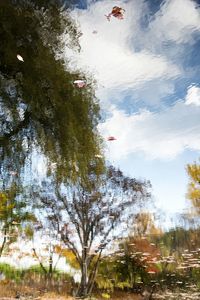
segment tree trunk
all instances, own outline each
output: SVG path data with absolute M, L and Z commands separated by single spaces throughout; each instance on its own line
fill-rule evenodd
M 49 275 L 52 276 L 53 270 L 53 258 L 51 253 L 49 260 Z
M 50 254 L 49 261 L 49 268 L 47 274 L 47 280 L 48 286 L 52 287 L 50 286 L 52 286 L 52 281 L 53 277 L 52 279 L 53 275 L 53 259 L 52 254 Z
M 78 297 L 83 299 L 87 297 L 87 269 L 85 265 L 85 264 L 84 262 L 81 270 L 82 275 L 81 273 L 81 281 L 80 286 L 78 290 L 77 295 Z
M 38 256 L 36 251 L 35 248 L 32 248 L 33 251 L 35 256 L 37 259 L 39 263 L 41 268 L 43 271 L 45 275 L 46 278 L 47 272 L 47 271 L 42 263 L 42 262 Z
M 5 227 L 4 232 L 4 237 L 3 242 L 0 248 L 0 256 L 1 258 L 6 242 L 6 237 L 7 231 Z
M 101 251 L 99 254 L 99 256 L 97 260 L 95 266 L 94 264 L 94 269 L 92 270 L 91 275 L 89 278 L 88 287 L 88 288 L 87 292 L 89 296 L 92 292 L 94 285 L 97 274 L 98 268 L 100 262 L 102 250 Z
M 80 286 L 78 290 L 77 295 L 78 297 L 83 299 L 87 297 L 88 295 L 87 291 L 88 289 L 88 272 L 87 259 L 86 248 L 85 250 L 84 248 L 82 257 L 81 274 L 81 281 Z

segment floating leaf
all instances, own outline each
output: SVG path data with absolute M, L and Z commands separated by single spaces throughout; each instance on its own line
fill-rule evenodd
M 24 60 L 22 56 L 18 54 L 17 55 L 17 59 L 20 61 L 24 62 Z
M 74 83 L 78 88 L 82 88 L 86 86 L 86 81 L 84 80 L 75 80 Z

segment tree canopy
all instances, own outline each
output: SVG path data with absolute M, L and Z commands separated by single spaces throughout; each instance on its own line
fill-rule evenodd
M 92 290 L 102 252 L 113 239 L 113 235 L 119 234 L 123 228 L 127 231 L 127 225 L 130 221 L 132 223 L 137 211 L 137 205 L 143 201 L 145 202 L 149 199 L 150 195 L 149 191 L 150 183 L 145 181 L 141 181 L 125 176 L 120 170 L 108 165 L 106 170 L 99 168 L 98 161 L 91 161 L 89 172 L 85 178 L 80 179 L 74 184 L 64 184 L 58 185 L 56 181 L 53 188 L 52 180 L 43 185 L 42 189 L 39 193 L 39 201 L 43 210 L 46 210 L 48 223 L 56 230 L 60 233 L 62 241 L 73 253 L 80 267 L 82 276 L 80 288 L 77 295 L 86 297 Z
M 0 2 L 0 38 L 1 42 L 0 53 L 0 146 L 1 176 L 5 175 L 12 170 L 19 172 L 26 160 L 30 156 L 33 149 L 37 149 L 47 157 L 49 163 L 55 162 L 57 174 L 61 177 L 69 178 L 74 173 L 74 164 L 79 170 L 79 176 L 84 173 L 92 156 L 101 152 L 101 142 L 96 127 L 99 117 L 99 107 L 90 83 L 83 89 L 76 88 L 73 82 L 77 79 L 90 80 L 83 74 L 69 71 L 66 64 L 62 59 L 62 52 L 64 48 L 61 40 L 61 35 L 65 34 L 69 44 L 73 47 L 77 46 L 79 33 L 67 10 L 61 5 L 61 1 L 6 0 Z

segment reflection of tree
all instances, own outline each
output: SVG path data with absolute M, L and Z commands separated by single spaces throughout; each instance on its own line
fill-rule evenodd
M 142 237 L 153 234 L 158 234 L 160 233 L 160 229 L 155 226 L 154 220 L 155 218 L 153 214 L 149 212 L 144 211 L 137 214 L 136 213 L 135 221 L 130 231 L 131 231 L 131 234 L 137 237 Z
M 64 32 L 68 38 L 68 45 L 76 47 L 79 34 L 67 13 L 63 14 L 61 10 L 60 1 L 39 1 L 25 0 L 15 1 L 9 0 L 0 2 L 0 38 L 1 42 L 0 55 L 0 144 L 1 177 L 11 169 L 18 172 L 24 164 L 26 159 L 34 148 L 38 148 L 52 161 L 57 163 L 57 174 L 62 177 L 64 170 L 69 178 L 72 171 L 72 166 L 75 161 L 79 168 L 79 176 L 86 166 L 88 158 L 99 153 L 99 139 L 95 129 L 98 119 L 98 106 L 94 100 L 93 92 L 90 87 L 79 89 L 74 87 L 73 82 L 78 77 L 85 77 L 80 74 L 67 71 L 62 59 L 58 59 L 63 48 L 60 37 Z M 24 62 L 17 59 L 19 53 L 23 58 Z
M 26 203 L 18 196 L 19 190 L 19 188 L 14 184 L 12 184 L 12 185 L 8 191 L 4 192 L 0 192 L 0 230 L 2 237 L 2 242 L 0 246 L 0 258 L 6 246 L 6 245 L 16 241 L 17 237 L 18 237 L 20 225 L 24 222 L 28 222 L 33 220 L 34 216 L 30 213 L 27 210 Z
M 108 167 L 106 172 L 101 168 L 97 160 L 94 159 L 90 165 L 90 172 L 87 177 L 75 184 L 58 187 L 50 193 L 50 188 L 47 184 L 47 189 L 43 191 L 42 203 L 48 212 L 48 219 L 55 229 L 61 232 L 61 236 L 62 240 L 75 256 L 80 268 L 82 274 L 80 287 L 78 291 L 79 296 L 85 297 L 91 293 L 95 280 L 99 264 L 102 256 L 102 252 L 111 240 L 111 234 L 121 224 L 134 217 L 136 205 L 143 200 L 147 200 L 150 195 L 148 192 L 149 182 L 141 182 L 131 178 L 124 176 L 122 172 L 112 167 Z

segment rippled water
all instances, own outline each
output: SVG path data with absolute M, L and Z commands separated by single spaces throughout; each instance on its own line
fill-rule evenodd
M 104 137 L 112 135 L 116 137 L 115 143 L 107 144 L 107 155 L 113 164 L 122 165 L 125 170 L 131 174 L 134 172 L 140 176 L 146 177 L 147 174 L 155 182 L 154 193 L 161 203 L 162 207 L 167 210 L 176 211 L 184 207 L 185 184 L 186 180 L 184 171 L 180 161 L 185 164 L 190 160 L 198 158 L 200 147 L 200 107 L 199 86 L 200 70 L 199 66 L 200 26 L 199 7 L 197 1 L 180 0 L 164 1 L 105 1 L 92 1 L 85 10 L 74 9 L 73 14 L 80 26 L 82 34 L 80 38 L 81 51 L 76 55 L 72 55 L 72 66 L 77 66 L 92 73 L 97 82 L 96 93 L 106 117 L 105 122 L 99 125 L 99 129 Z M 123 10 L 123 18 L 117 18 L 112 15 L 109 21 L 106 17 L 111 13 L 115 4 Z M 167 185 L 160 182 L 161 177 L 166 175 Z
M 165 292 L 165 294 L 155 294 L 153 295 L 153 299 L 162 300 L 160 299 L 167 300 L 199 300 L 200 298 L 200 292 L 176 292 L 178 293 L 172 292 Z
M 76 182 L 93 163 L 105 159 L 115 166 L 120 166 L 123 172 L 134 178 L 145 178 L 151 181 L 153 186 L 153 197 L 156 201 L 155 210 L 148 216 L 150 208 L 140 204 L 138 209 L 147 210 L 147 220 L 136 218 L 138 223 L 130 233 L 133 237 L 138 235 L 140 241 L 136 241 L 139 248 L 127 245 L 122 251 L 128 250 L 130 261 L 118 260 L 118 275 L 126 277 L 127 263 L 133 278 L 138 271 L 139 277 L 145 270 L 149 283 L 152 276 L 161 273 L 177 277 L 176 286 L 180 283 L 179 277 L 190 279 L 191 273 L 196 284 L 199 280 L 200 274 L 193 272 L 200 269 L 200 251 L 198 226 L 196 221 L 199 217 L 198 205 L 194 221 L 196 232 L 188 232 L 190 220 L 179 214 L 180 221 L 185 222 L 183 236 L 189 238 L 178 238 L 178 227 L 169 237 L 164 231 L 169 225 L 166 216 L 160 218 L 158 223 L 155 215 L 160 213 L 161 206 L 167 214 L 176 212 L 184 208 L 188 177 L 185 170 L 186 165 L 199 157 L 200 145 L 200 11 L 199 1 L 183 0 L 154 0 L 150 1 L 126 0 L 77 1 L 70 11 L 57 10 L 46 1 L 43 8 L 33 0 L 25 1 L 0 1 L 0 39 L 3 43 L 0 47 L 0 197 L 0 244 L 2 252 L 6 242 L 13 243 L 20 235 L 23 240 L 25 234 L 33 239 L 34 231 L 41 230 L 38 244 L 42 244 L 42 231 L 41 220 L 25 233 L 20 232 L 18 225 L 26 220 L 23 214 L 15 215 L 12 210 L 18 206 L 25 209 L 27 204 L 23 198 L 22 190 L 29 186 L 33 208 L 39 191 L 33 187 L 37 179 L 42 182 L 37 183 L 48 199 L 51 189 L 42 179 L 46 177 L 56 177 L 61 191 L 66 178 L 70 174 L 72 182 Z M 58 230 L 53 232 L 56 244 L 62 236 L 77 233 L 78 239 L 85 230 L 77 229 L 77 217 L 73 218 L 71 230 L 66 222 L 71 221 L 68 204 L 62 203 L 57 212 L 46 197 L 44 202 L 49 208 L 44 226 L 59 219 L 61 223 Z M 80 243 L 83 248 L 82 254 L 90 256 L 107 246 L 107 235 L 103 235 L 103 241 L 99 243 L 104 226 L 99 226 L 99 217 L 93 222 L 93 214 L 102 212 L 98 203 L 91 205 L 85 215 L 91 215 L 90 223 L 97 224 L 97 228 L 101 228 L 94 249 L 87 250 L 93 242 L 83 244 L 84 239 L 80 238 L 75 254 L 79 253 Z M 165 292 L 154 294 L 154 299 L 200 299 L 200 292 L 191 288 L 189 292 Z M 111 224 L 118 214 L 114 214 L 108 204 L 102 206 L 109 214 L 105 224 Z M 19 256 L 16 263 L 18 267 L 26 254 L 23 243 L 19 242 Z M 127 222 L 121 223 L 112 238 L 116 240 L 123 230 L 127 231 Z M 93 124 L 97 124 L 97 128 L 102 137 L 102 149 L 95 141 L 97 130 L 93 128 Z M 47 246 L 45 251 L 52 252 L 52 236 L 48 242 L 47 234 L 44 238 Z M 157 235 L 167 237 L 160 244 L 150 238 Z M 98 110 L 94 100 L 96 94 L 102 118 L 98 124 Z M 115 203 L 119 211 L 124 211 L 124 206 Z M 74 21 L 64 28 L 72 15 Z M 64 245 L 72 243 L 63 237 Z M 133 265 L 139 265 L 137 271 L 131 269 Z M 80 205 L 83 212 L 87 205 Z M 67 210 L 60 214 L 60 207 Z M 13 254 L 8 253 L 9 263 Z M 11 215 L 8 223 L 8 207 Z M 111 265 L 111 273 L 117 271 Z M 57 198 L 53 197 L 56 206 Z M 91 238 L 95 237 L 92 231 Z

